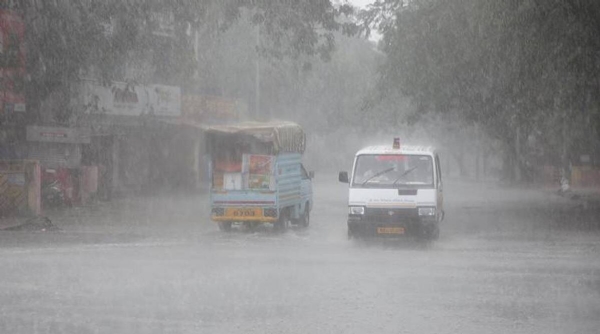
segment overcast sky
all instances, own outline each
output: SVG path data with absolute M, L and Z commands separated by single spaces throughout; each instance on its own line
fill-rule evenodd
M 369 4 L 373 3 L 376 0 L 348 0 L 349 3 L 355 6 L 360 7 L 364 7 Z M 369 39 L 376 42 L 380 40 L 382 36 L 376 31 L 371 31 L 371 35 Z
M 363 7 L 367 5 L 368 4 L 372 3 L 375 0 L 348 0 L 348 2 L 355 6 Z

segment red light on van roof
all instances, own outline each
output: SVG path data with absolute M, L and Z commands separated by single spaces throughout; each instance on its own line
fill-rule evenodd
M 376 158 L 377 161 L 401 161 L 405 160 L 405 156 L 404 155 L 400 155 L 388 154 L 386 155 L 377 155 Z
M 400 139 L 399 137 L 395 137 L 393 143 L 393 149 L 400 149 Z

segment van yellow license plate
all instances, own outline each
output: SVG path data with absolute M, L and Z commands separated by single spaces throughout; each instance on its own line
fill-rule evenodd
M 257 217 L 262 216 L 262 209 L 260 208 L 228 208 L 226 211 L 226 216 L 231 217 Z
M 405 229 L 402 227 L 378 227 L 377 229 L 377 233 L 380 234 L 396 234 L 401 235 L 405 233 Z

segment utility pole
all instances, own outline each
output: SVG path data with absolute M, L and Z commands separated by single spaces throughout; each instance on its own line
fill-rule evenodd
M 256 24 L 256 53 L 255 76 L 255 120 L 259 120 L 261 115 L 260 114 L 260 24 Z

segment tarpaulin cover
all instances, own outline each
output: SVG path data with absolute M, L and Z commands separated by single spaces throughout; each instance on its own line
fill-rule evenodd
M 215 134 L 248 135 L 262 142 L 273 144 L 274 153 L 281 152 L 294 152 L 303 153 L 305 149 L 305 134 L 301 126 L 295 123 L 286 121 L 273 121 L 271 122 L 246 122 L 228 125 L 209 126 L 205 128 L 207 134 Z

